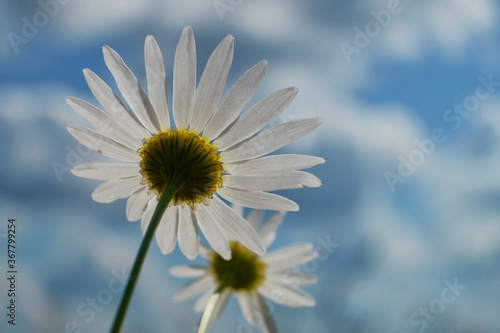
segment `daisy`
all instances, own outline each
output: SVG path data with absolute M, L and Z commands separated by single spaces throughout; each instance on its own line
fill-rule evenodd
M 265 250 L 255 230 L 222 200 L 252 208 L 285 211 L 296 211 L 300 208 L 294 201 L 266 191 L 320 186 L 320 180 L 308 172 L 298 171 L 325 162 L 321 157 L 289 154 L 264 156 L 311 132 L 321 124 L 322 119 L 314 118 L 293 120 L 268 129 L 262 129 L 284 110 L 294 98 L 298 90 L 294 87 L 277 91 L 240 114 L 259 87 L 267 67 L 267 62 L 263 61 L 246 71 L 220 101 L 233 56 L 234 38 L 228 34 L 211 54 L 199 82 L 196 87 L 196 57 L 194 36 L 190 27 L 184 27 L 176 49 L 173 70 L 172 123 L 169 114 L 163 59 L 158 44 L 152 36 L 147 37 L 145 43 L 145 64 L 147 80 L 147 93 L 117 53 L 108 46 L 103 47 L 104 59 L 128 107 L 105 82 L 89 69 L 82 71 L 91 91 L 107 113 L 80 99 L 71 96 L 66 101 L 76 112 L 91 123 L 97 131 L 78 125 L 68 125 L 68 131 L 82 144 L 102 154 L 126 163 L 88 163 L 76 166 L 72 171 L 75 176 L 106 181 L 91 194 L 96 202 L 107 203 L 127 197 L 126 214 L 129 221 L 141 219 L 141 227 L 144 234 L 163 193 L 170 185 L 175 187 L 171 200 L 164 205 L 166 209 L 156 231 L 156 240 L 164 255 L 172 252 L 177 242 L 184 255 L 192 261 L 199 251 L 199 228 L 213 249 L 227 260 L 232 255 L 226 236 L 231 236 L 256 254 L 264 254 Z
M 262 256 L 255 255 L 239 243 L 231 242 L 232 257 L 228 262 L 218 254 L 209 250 L 202 245 L 200 254 L 207 259 L 209 263 L 208 267 L 196 266 L 178 266 L 171 269 L 170 273 L 177 277 L 192 277 L 197 278 L 172 296 L 175 301 L 182 301 L 192 298 L 201 293 L 204 293 L 196 302 L 194 306 L 195 312 L 200 312 L 204 309 L 213 293 L 220 288 L 221 283 L 227 286 L 221 291 L 218 300 L 213 309 L 210 322 L 214 321 L 221 312 L 231 295 L 235 295 L 239 304 L 243 316 L 249 324 L 259 324 L 263 332 L 277 332 L 276 328 L 263 298 L 267 298 L 275 303 L 291 307 L 314 306 L 315 302 L 312 297 L 297 286 L 311 284 L 317 282 L 314 276 L 293 269 L 316 258 L 317 254 L 311 244 L 301 244 L 281 249 Z M 277 229 L 284 217 L 285 212 L 277 212 L 258 231 L 267 249 L 275 239 Z M 262 211 L 254 210 L 248 215 L 248 222 L 257 228 L 262 215 Z

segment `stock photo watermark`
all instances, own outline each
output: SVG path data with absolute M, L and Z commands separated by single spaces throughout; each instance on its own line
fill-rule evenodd
M 418 311 L 415 311 L 409 315 L 408 320 L 409 325 L 415 328 L 417 333 L 422 333 L 428 328 L 429 324 L 434 322 L 438 316 L 442 314 L 446 310 L 447 306 L 456 301 L 459 296 L 468 288 L 466 285 L 462 285 L 458 282 L 458 278 L 455 278 L 453 283 L 448 280 L 444 280 L 445 287 L 441 290 L 440 296 L 431 300 L 426 306 L 419 307 Z M 402 331 L 399 333 L 410 333 L 406 331 Z
M 400 0 L 389 0 L 385 9 L 375 10 L 371 10 L 370 14 L 373 19 L 367 22 L 363 27 L 355 26 L 353 29 L 355 33 L 351 44 L 343 41 L 339 45 L 341 51 L 347 63 L 351 63 L 353 55 L 362 53 L 360 52 L 370 45 L 373 39 L 377 38 L 382 32 L 385 29 L 393 22 L 394 17 L 402 13 L 405 7 Z M 406 0 L 410 2 L 413 0 Z
M 72 168 L 79 164 L 83 162 L 83 157 L 90 155 L 93 151 L 81 144 L 77 144 L 76 150 L 70 147 L 71 146 L 66 146 L 65 148 L 67 152 L 65 159 L 65 164 L 54 160 L 51 164 L 53 170 L 59 182 L 63 182 L 63 175 L 68 172 L 70 172 Z
M 6 278 L 8 282 L 7 286 L 6 299 L 7 306 L 6 307 L 7 311 L 6 315 L 8 324 L 14 326 L 16 325 L 17 300 L 16 295 L 18 293 L 17 280 L 17 258 L 16 229 L 17 223 L 15 218 L 8 218 L 7 221 L 7 253 Z
M 383 175 L 391 191 L 394 192 L 398 183 L 402 183 L 416 171 L 416 168 L 424 164 L 429 157 L 434 154 L 439 144 L 446 142 L 449 138 L 448 131 L 440 126 L 432 130 L 430 137 L 414 141 L 416 148 L 410 152 L 407 156 L 399 155 L 398 158 L 399 164 L 396 171 L 385 171 Z M 487 77 L 481 76 L 478 77 L 479 84 L 475 88 L 474 92 L 463 99 L 462 103 L 456 103 L 450 108 L 443 113 L 442 118 L 451 131 L 456 131 L 462 127 L 464 121 L 480 108 L 482 102 L 490 98 L 500 85 L 500 81 L 495 81 L 490 73 Z
M 75 311 L 77 315 L 82 320 L 81 324 L 74 320 L 68 321 L 65 325 L 63 331 L 59 331 L 56 333 L 80 333 L 84 332 L 82 327 L 91 323 L 94 321 L 98 313 L 102 312 L 106 306 L 112 302 L 115 296 L 122 293 L 128 280 L 129 270 L 124 267 L 120 271 L 113 269 L 110 273 L 114 276 L 109 279 L 107 286 L 99 290 L 94 297 L 88 297 L 77 306 Z
M 38 35 L 39 31 L 49 23 L 50 19 L 55 17 L 60 11 L 61 5 L 67 4 L 72 0 L 39 0 L 37 3 L 41 10 L 36 11 L 30 18 L 24 16 L 20 19 L 21 25 L 18 33 L 12 31 L 7 34 L 7 37 L 13 49 L 16 54 L 20 52 L 19 48 L 22 44 L 26 44 Z
M 212 3 L 214 9 L 218 16 L 220 20 L 220 21 L 224 21 L 224 15 L 226 12 L 230 12 L 234 11 L 235 8 L 239 6 L 243 3 L 243 0 L 214 0 Z

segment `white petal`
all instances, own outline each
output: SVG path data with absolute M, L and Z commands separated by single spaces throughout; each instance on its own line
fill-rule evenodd
M 210 202 L 211 213 L 218 221 L 223 228 L 230 232 L 233 237 L 250 250 L 259 255 L 265 254 L 266 250 L 263 246 L 262 242 L 257 233 L 247 221 L 228 206 L 223 201 L 217 197 L 214 197 Z
M 203 136 L 209 140 L 214 139 L 236 119 L 243 108 L 254 95 L 258 89 L 264 77 L 267 67 L 267 61 L 263 60 L 245 72 L 235 84 L 230 89 L 219 106 L 203 132 Z
M 315 301 L 312 296 L 307 293 L 301 289 L 277 283 L 267 281 L 259 288 L 259 292 L 264 296 L 276 303 L 279 304 L 291 307 L 301 307 L 306 306 L 310 307 L 315 306 Z
M 231 251 L 229 247 L 227 237 L 225 234 L 225 230 L 218 225 L 216 218 L 212 216 L 210 206 L 208 207 L 201 206 L 196 210 L 196 215 L 198 220 L 198 224 L 201 230 L 208 242 L 214 250 L 216 252 L 222 256 L 225 260 L 229 260 L 231 257 Z
M 137 150 L 142 146 L 142 142 L 137 137 L 133 135 L 115 120 L 99 109 L 88 103 L 80 99 L 73 97 L 69 97 L 65 100 L 73 109 L 77 113 L 88 121 L 99 131 L 103 134 L 124 145 L 133 150 Z
M 255 324 L 254 317 L 254 310 L 252 307 L 250 299 L 251 296 L 243 293 L 238 293 L 236 295 L 242 314 L 244 318 L 248 323 L 252 325 Z
M 145 211 L 141 219 L 141 231 L 144 236 L 146 232 L 158 203 L 158 199 L 154 198 L 149 201 Z
M 218 147 L 221 150 L 225 150 L 258 132 L 260 130 L 283 111 L 291 102 L 295 97 L 298 92 L 298 89 L 293 87 L 283 89 L 272 94 L 245 112 L 219 137 L 214 141 L 214 145 Z
M 279 271 L 285 269 L 296 267 L 308 262 L 316 258 L 317 254 L 314 252 L 312 244 L 301 244 L 284 248 L 270 253 L 261 259 L 268 265 L 269 272 Z
M 213 323 L 220 315 L 224 309 L 228 301 L 231 294 L 230 290 L 225 289 L 227 290 L 222 291 L 217 302 L 218 303 L 216 303 L 209 321 L 209 326 L 213 324 Z
M 144 186 L 137 190 L 131 195 L 127 201 L 126 210 L 127 219 L 130 221 L 136 221 L 141 217 L 145 210 L 149 201 L 154 195 L 148 193 L 149 191 L 148 186 Z
M 287 212 L 276 212 L 258 231 L 258 232 L 262 239 L 267 249 L 274 242 L 276 235 L 276 231 L 279 226 L 283 220 Z
M 142 125 L 136 117 L 123 103 L 114 93 L 110 87 L 92 71 L 88 69 L 84 69 L 83 72 L 90 89 L 99 102 L 108 113 L 126 129 L 139 138 L 146 138 L 150 136 L 150 134 L 146 128 Z
M 104 155 L 124 161 L 129 162 L 138 162 L 140 159 L 139 154 L 135 151 L 107 137 L 80 125 L 69 125 L 67 128 L 71 135 L 78 141 L 85 146 Z
M 117 85 L 122 95 L 144 126 L 152 133 L 159 132 L 162 130 L 156 114 L 146 94 L 143 90 L 133 73 L 125 64 L 120 56 L 112 49 L 108 46 L 104 46 L 103 51 L 105 63 L 115 79 Z
M 197 313 L 202 312 L 205 308 L 208 301 L 212 295 L 215 291 L 215 288 L 216 290 L 215 283 L 212 288 L 208 291 L 198 298 L 194 305 L 194 311 Z
M 313 156 L 289 154 L 284 154 L 280 155 L 276 155 L 266 156 L 242 162 L 230 163 L 225 163 L 224 166 L 229 174 L 258 174 L 279 172 L 299 170 L 309 168 L 325 162 L 323 158 Z
M 238 215 L 243 216 L 243 207 L 240 205 L 233 203 L 232 202 L 231 207 Z
M 138 189 L 143 186 L 140 184 L 141 176 L 134 177 L 120 180 L 114 180 L 108 181 L 100 185 L 96 188 L 92 194 L 92 199 L 97 202 L 104 203 L 109 203 L 114 201 L 118 199 L 125 198 L 129 196 Z
M 186 129 L 191 118 L 190 114 L 196 87 L 196 57 L 195 42 L 191 27 L 188 26 L 183 29 L 175 54 L 173 73 L 173 115 L 175 123 L 178 129 Z
M 101 180 L 107 180 L 120 179 L 132 177 L 140 175 L 139 171 L 140 169 L 138 164 L 120 163 L 109 163 L 91 162 L 89 163 L 81 164 L 76 166 L 71 170 L 72 174 L 79 177 L 86 178 Z
M 290 171 L 286 172 L 278 172 L 270 174 L 254 175 L 229 175 L 223 176 L 223 182 L 224 186 L 243 190 L 254 191 L 272 191 L 284 189 L 289 189 L 307 187 L 318 187 L 321 185 L 321 181 L 315 176 L 309 173 L 300 171 Z
M 256 209 L 264 209 L 282 211 L 298 211 L 300 206 L 291 200 L 275 194 L 263 192 L 249 191 L 238 190 L 226 187 L 223 187 L 216 192 L 225 199 L 243 206 Z
M 203 130 L 214 113 L 223 91 L 232 61 L 234 48 L 234 38 L 228 34 L 221 42 L 212 53 L 205 67 L 196 91 L 192 109 L 190 126 L 194 133 L 198 133 Z
M 212 285 L 213 281 L 211 275 L 205 275 L 191 282 L 185 286 L 175 294 L 172 299 L 175 301 L 184 301 L 193 297 L 199 294 Z
M 288 122 L 258 133 L 252 137 L 221 153 L 221 158 L 225 163 L 239 161 L 259 157 L 274 151 L 311 132 L 319 126 L 323 121 L 319 118 L 310 118 L 308 119 L 301 119 Z
M 179 220 L 178 213 L 178 206 L 169 206 L 163 215 L 157 230 L 156 235 L 156 239 L 159 246 L 163 254 L 169 254 L 175 249 L 176 241 L 177 243 L 178 225 Z
M 179 214 L 178 239 L 179 247 L 184 255 L 190 260 L 194 260 L 197 256 L 199 244 L 198 225 L 196 220 L 196 216 L 192 213 L 192 209 L 188 206 L 183 208 L 179 206 L 178 213 Z
M 256 293 L 251 296 L 251 300 L 252 306 L 256 309 L 255 311 L 260 314 L 258 318 L 260 326 L 262 333 L 278 333 L 278 331 L 272 315 L 269 310 L 265 301 L 260 294 Z
M 204 275 L 207 274 L 207 267 L 193 266 L 178 266 L 171 268 L 169 271 L 170 274 L 176 277 L 186 278 L 190 278 L 199 277 Z
M 204 245 L 200 243 L 199 246 L 199 255 L 204 258 L 207 259 L 210 257 L 213 252 L 205 246 Z
M 256 230 L 258 230 L 258 228 L 262 219 L 263 214 L 263 210 L 255 209 L 253 210 L 251 210 L 247 217 L 247 220 L 252 227 Z M 260 236 L 260 232 L 258 232 L 259 234 Z
M 152 105 L 157 114 L 162 130 L 166 130 L 170 129 L 170 125 L 167 96 L 165 66 L 164 68 L 163 58 L 159 47 L 153 36 L 149 35 L 146 37 L 145 48 L 145 60 L 147 81 L 148 95 Z
M 290 285 L 308 285 L 312 284 L 317 283 L 317 278 L 309 274 L 293 271 L 281 271 L 279 272 L 268 272 L 266 278 L 272 282 Z

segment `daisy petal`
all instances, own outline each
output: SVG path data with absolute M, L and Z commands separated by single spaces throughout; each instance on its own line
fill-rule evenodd
M 170 125 L 166 85 L 166 77 L 162 54 L 158 45 L 153 36 L 149 35 L 146 37 L 145 48 L 145 58 L 148 94 L 151 103 L 157 114 L 162 130 L 166 130 L 170 129 Z
M 87 147 L 104 155 L 124 161 L 129 162 L 138 162 L 140 159 L 139 154 L 133 150 L 107 137 L 80 125 L 70 125 L 66 128 L 74 138 L 82 144 Z
M 213 114 L 221 97 L 232 61 L 234 48 L 234 38 L 228 34 L 220 43 L 213 52 L 207 62 L 196 91 L 192 109 L 190 126 L 194 133 L 200 133 L 206 126 Z
M 179 207 L 178 210 L 179 217 L 178 234 L 178 239 L 179 247 L 184 255 L 190 260 L 194 260 L 197 256 L 199 244 L 198 227 L 196 219 L 196 215 L 192 214 L 192 209 L 189 207 Z
M 212 216 L 210 207 L 201 206 L 196 210 L 196 215 L 198 220 L 198 224 L 202 232 L 214 251 L 221 255 L 225 260 L 231 260 L 231 251 L 229 247 L 227 238 L 224 230 L 220 227 L 216 221 L 216 219 Z
M 209 249 L 204 245 L 200 243 L 199 246 L 199 255 L 205 259 L 207 259 L 211 256 L 212 252 L 210 249 Z
M 164 255 L 171 253 L 174 249 L 177 241 L 178 227 L 178 210 L 177 206 L 169 206 L 163 215 L 157 230 L 156 233 L 156 239 L 161 251 Z
M 190 114 L 196 87 L 196 59 L 195 42 L 191 27 L 188 26 L 183 29 L 175 54 L 173 73 L 173 115 L 175 123 L 178 129 L 182 130 L 187 128 L 191 117 Z
M 135 164 L 121 163 L 111 163 L 89 162 L 91 163 L 86 163 L 75 166 L 71 171 L 74 175 L 79 177 L 92 179 L 103 180 L 113 180 L 127 178 L 136 176 L 140 175 L 139 170 L 140 170 L 139 165 Z
M 231 207 L 238 215 L 243 216 L 243 207 L 240 205 L 233 203 L 232 203 Z
M 228 301 L 231 294 L 230 290 L 225 289 L 227 290 L 222 291 L 216 304 L 215 305 L 211 315 L 210 318 L 208 325 L 211 326 L 220 315 L 224 309 Z
M 246 140 L 221 153 L 221 159 L 225 162 L 234 162 L 259 157 L 274 151 L 311 132 L 317 128 L 322 122 L 322 118 L 310 118 L 306 119 L 300 119 L 291 121 L 277 126 L 261 132 Z
M 301 289 L 279 283 L 272 282 L 270 281 L 266 281 L 263 286 L 259 287 L 259 292 L 264 296 L 268 298 L 275 303 L 292 307 L 311 306 L 315 306 L 316 304 L 313 297 Z
M 112 49 L 108 46 L 104 46 L 103 49 L 104 59 L 107 66 L 113 76 L 122 95 L 142 123 L 149 131 L 153 133 L 162 131 L 159 121 L 151 103 L 133 73 L 125 64 L 120 56 Z
M 170 274 L 176 277 L 187 278 L 201 277 L 207 273 L 207 269 L 206 267 L 194 266 L 178 266 L 171 268 L 169 271 Z
M 290 285 L 308 285 L 313 284 L 317 282 L 317 278 L 309 274 L 293 271 L 283 271 L 279 272 L 269 272 L 266 278 L 270 281 L 277 283 L 285 284 Z
M 227 175 L 223 177 L 223 182 L 224 186 L 243 190 L 254 191 L 272 191 L 284 189 L 289 189 L 307 187 L 318 187 L 321 185 L 321 181 L 315 176 L 309 173 L 300 171 L 289 171 L 287 172 L 283 172 L 259 175 Z
M 142 215 L 146 208 L 149 201 L 153 196 L 149 194 L 149 190 L 147 186 L 145 186 L 135 191 L 128 199 L 126 206 L 126 216 L 129 221 L 135 221 L 139 219 Z
M 247 220 L 252 227 L 253 227 L 256 231 L 261 221 L 263 214 L 263 210 L 255 209 L 251 211 L 247 216 Z
M 178 291 L 173 297 L 172 299 L 177 302 L 180 301 L 184 301 L 194 297 L 202 292 L 213 284 L 212 277 L 211 275 L 205 275 L 191 282 Z
M 275 194 L 263 192 L 238 190 L 226 187 L 223 187 L 216 192 L 225 199 L 231 202 L 247 207 L 257 209 L 264 209 L 282 211 L 299 211 L 299 205 L 289 199 Z
M 146 138 L 150 136 L 150 134 L 146 128 L 142 125 L 136 117 L 123 103 L 114 93 L 110 87 L 92 71 L 88 69 L 84 69 L 83 72 L 90 89 L 95 97 L 107 112 L 126 129 L 139 138 Z
M 252 325 L 255 324 L 253 313 L 254 309 L 252 309 L 251 304 L 250 297 L 252 296 L 245 294 L 241 293 L 237 293 L 236 296 L 243 316 L 248 323 Z
M 258 232 L 262 239 L 266 248 L 270 248 L 268 247 L 274 242 L 276 235 L 276 231 L 279 226 L 283 220 L 286 214 L 285 212 L 276 212 L 258 231 Z
M 252 307 L 256 309 L 255 312 L 259 314 L 258 318 L 260 326 L 262 333 L 278 333 L 277 327 L 269 310 L 264 300 L 260 294 L 256 293 L 251 296 L 251 301 Z
M 218 147 L 220 150 L 224 150 L 238 143 L 256 133 L 282 112 L 291 102 L 295 97 L 298 92 L 298 89 L 292 87 L 283 89 L 272 94 L 255 105 L 244 113 L 219 137 L 214 141 L 214 145 Z
M 247 221 L 228 206 L 223 201 L 217 197 L 214 197 L 210 202 L 211 212 L 214 217 L 217 218 L 222 227 L 229 232 L 230 232 L 233 237 L 250 250 L 259 255 L 265 254 L 266 250 L 263 246 L 260 238 L 257 233 Z
M 312 296 L 307 293 L 301 289 L 277 283 L 266 281 L 263 286 L 259 287 L 259 292 L 264 296 L 276 303 L 279 304 L 291 307 L 301 307 L 306 306 L 310 307 L 315 306 L 315 301 Z
M 119 199 L 125 198 L 129 196 L 138 189 L 143 186 L 140 184 L 141 176 L 136 176 L 138 177 L 134 177 L 121 180 L 114 180 L 108 181 L 100 185 L 96 188 L 92 194 L 92 199 L 97 202 L 104 203 L 109 203 Z
M 317 254 L 314 252 L 312 244 L 301 244 L 281 249 L 273 252 L 263 257 L 262 259 L 268 266 L 269 272 L 274 272 L 299 266 L 312 260 L 316 258 Z
M 267 67 L 267 61 L 263 60 L 245 72 L 231 88 L 227 93 L 203 132 L 203 136 L 210 140 L 211 140 L 219 136 L 222 132 L 225 129 L 237 118 L 243 108 L 254 95 L 258 89 L 264 77 Z
M 94 106 L 80 99 L 73 97 L 69 97 L 65 100 L 72 108 L 77 113 L 88 121 L 99 131 L 103 134 L 124 145 L 131 149 L 136 150 L 142 146 L 142 142 L 127 130 L 119 123 L 102 111 Z
M 205 308 L 210 298 L 215 291 L 215 285 L 200 297 L 197 300 L 194 305 L 194 312 L 198 313 L 203 311 Z
M 141 219 L 141 231 L 144 236 L 150 223 L 152 217 L 157 206 L 158 202 L 156 199 L 153 199 L 149 201 L 145 211 Z
M 281 155 L 275 155 L 267 156 L 242 162 L 230 163 L 225 163 L 226 170 L 231 174 L 258 174 L 291 171 L 306 169 L 325 162 L 323 158 L 313 156 L 289 154 L 283 154 Z

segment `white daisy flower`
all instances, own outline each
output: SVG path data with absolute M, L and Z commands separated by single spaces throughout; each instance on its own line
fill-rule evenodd
M 267 298 L 275 303 L 291 307 L 315 306 L 315 299 L 297 286 L 316 283 L 316 278 L 309 274 L 301 272 L 295 268 L 317 258 L 317 254 L 310 243 L 301 244 L 281 249 L 262 256 L 256 255 L 237 242 L 231 242 L 232 258 L 228 261 L 201 245 L 200 254 L 208 260 L 210 266 L 180 266 L 174 267 L 169 271 L 173 276 L 187 278 L 197 278 L 173 295 L 174 301 L 184 301 L 202 294 L 195 303 L 194 312 L 201 312 L 205 307 L 211 296 L 223 282 L 227 285 L 221 293 L 210 318 L 210 322 L 214 321 L 222 311 L 232 293 L 236 297 L 243 316 L 250 325 L 259 324 L 263 332 L 278 332 L 263 298 Z M 258 231 L 267 249 L 275 239 L 277 229 L 285 216 L 285 212 L 277 212 Z M 263 212 L 259 210 L 253 210 L 248 217 L 248 222 L 257 228 Z
M 68 131 L 82 144 L 104 155 L 120 160 L 126 163 L 88 163 L 76 166 L 71 172 L 76 176 L 106 181 L 91 194 L 96 202 L 107 203 L 127 197 L 126 214 L 129 221 L 141 219 L 142 232 L 146 231 L 165 184 L 174 174 L 181 179 L 182 184 L 164 214 L 156 232 L 156 241 L 164 254 L 172 252 L 177 242 L 181 251 L 190 259 L 195 259 L 199 248 L 199 228 L 216 252 L 227 260 L 231 254 L 226 235 L 232 236 L 254 253 L 263 254 L 265 250 L 255 230 L 239 215 L 230 208 L 222 199 L 247 207 L 283 211 L 295 211 L 300 208 L 294 201 L 266 191 L 320 186 L 320 180 L 308 172 L 297 171 L 325 162 L 321 157 L 288 154 L 264 156 L 311 132 L 321 124 L 322 119 L 316 118 L 294 120 L 265 130 L 261 130 L 284 110 L 297 94 L 297 88 L 288 88 L 277 91 L 240 114 L 259 87 L 267 67 L 267 62 L 263 61 L 246 71 L 219 103 L 233 58 L 234 37 L 227 35 L 210 56 L 197 87 L 195 43 L 191 27 L 185 27 L 176 49 L 174 61 L 172 111 L 175 124 L 171 123 L 168 106 L 163 58 L 157 43 L 151 35 L 145 41 L 145 63 L 147 79 L 147 94 L 134 75 L 115 51 L 106 45 L 103 49 L 104 59 L 128 107 L 113 92 L 107 84 L 88 68 L 83 71 L 90 89 L 106 112 L 74 96 L 67 99 L 68 104 L 95 127 L 97 131 L 78 125 L 68 125 Z

